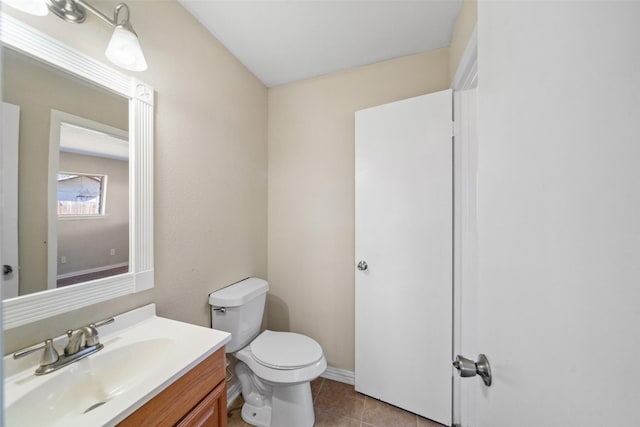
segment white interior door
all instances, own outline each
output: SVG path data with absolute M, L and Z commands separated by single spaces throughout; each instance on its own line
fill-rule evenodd
M 490 358 L 494 379 L 490 388 L 483 387 L 477 378 L 465 379 L 476 385 L 476 418 L 465 425 L 477 427 L 599 426 L 636 425 L 640 422 L 640 370 L 634 368 L 640 345 L 640 98 L 639 2 L 479 2 L 478 177 L 478 349 Z
M 2 177 L 1 183 L 2 203 L 2 217 L 0 233 L 2 244 L 0 256 L 3 268 L 2 275 L 2 299 L 17 297 L 19 289 L 18 238 L 18 161 L 19 117 L 20 111 L 19 106 L 2 102 L 2 121 L 1 157 Z M 5 274 L 5 266 L 11 268 L 12 272 Z
M 365 261 L 369 267 L 362 271 L 356 270 L 356 336 L 355 385 L 357 391 L 447 425 L 451 423 L 452 385 L 452 92 L 447 90 L 356 112 L 356 262 Z

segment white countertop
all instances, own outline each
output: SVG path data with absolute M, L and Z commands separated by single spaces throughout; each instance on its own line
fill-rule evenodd
M 47 426 L 84 427 L 117 424 L 202 361 L 226 344 L 232 338 L 229 333 L 163 318 L 156 316 L 155 303 L 115 317 L 115 322 L 99 328 L 100 342 L 105 346 L 101 351 L 49 374 L 38 377 L 34 373 L 41 355 L 40 351 L 16 361 L 9 355 L 4 358 L 5 378 L 5 399 L 4 403 L 5 423 L 7 427 L 27 427 L 31 425 L 41 425 L 45 419 Z M 63 336 L 55 340 L 56 347 L 60 353 L 67 339 Z M 104 403 L 85 413 L 91 405 Z

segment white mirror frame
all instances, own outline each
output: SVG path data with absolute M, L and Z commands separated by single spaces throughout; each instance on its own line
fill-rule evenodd
M 153 88 L 102 63 L 74 49 L 4 13 L 0 13 L 0 43 L 78 77 L 88 81 L 129 99 L 130 185 L 130 268 L 129 273 L 9 299 L 3 302 L 4 319 L 3 328 L 8 329 L 122 296 L 154 287 L 153 240 L 153 128 L 154 97 Z

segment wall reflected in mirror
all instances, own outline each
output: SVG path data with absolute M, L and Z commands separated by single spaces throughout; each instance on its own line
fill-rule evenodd
M 3 171 L 17 168 L 16 199 L 3 200 L 7 220 L 2 223 L 2 238 L 3 264 L 10 263 L 11 273 L 3 275 L 2 288 L 3 299 L 79 283 L 129 271 L 129 218 L 128 99 L 14 51 L 2 47 L 2 89 L 3 113 L 2 163 Z M 17 229 L 16 238 L 12 239 L 11 227 Z M 12 220 L 11 212 L 15 209 L 16 219 Z

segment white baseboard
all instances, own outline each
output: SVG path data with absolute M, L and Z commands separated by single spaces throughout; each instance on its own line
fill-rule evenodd
M 81 275 L 99 272 L 112 269 L 123 267 L 128 265 L 128 262 L 119 263 L 100 267 L 83 270 L 57 275 L 55 279 L 63 279 Z
M 329 365 L 323 374 L 321 374 L 321 377 L 332 380 L 352 385 L 356 384 L 355 383 L 355 375 L 353 371 L 346 370 L 330 366 Z
M 237 397 L 240 396 L 241 392 L 241 386 L 240 382 L 236 379 L 227 389 L 227 408 L 231 407 L 230 406 Z

